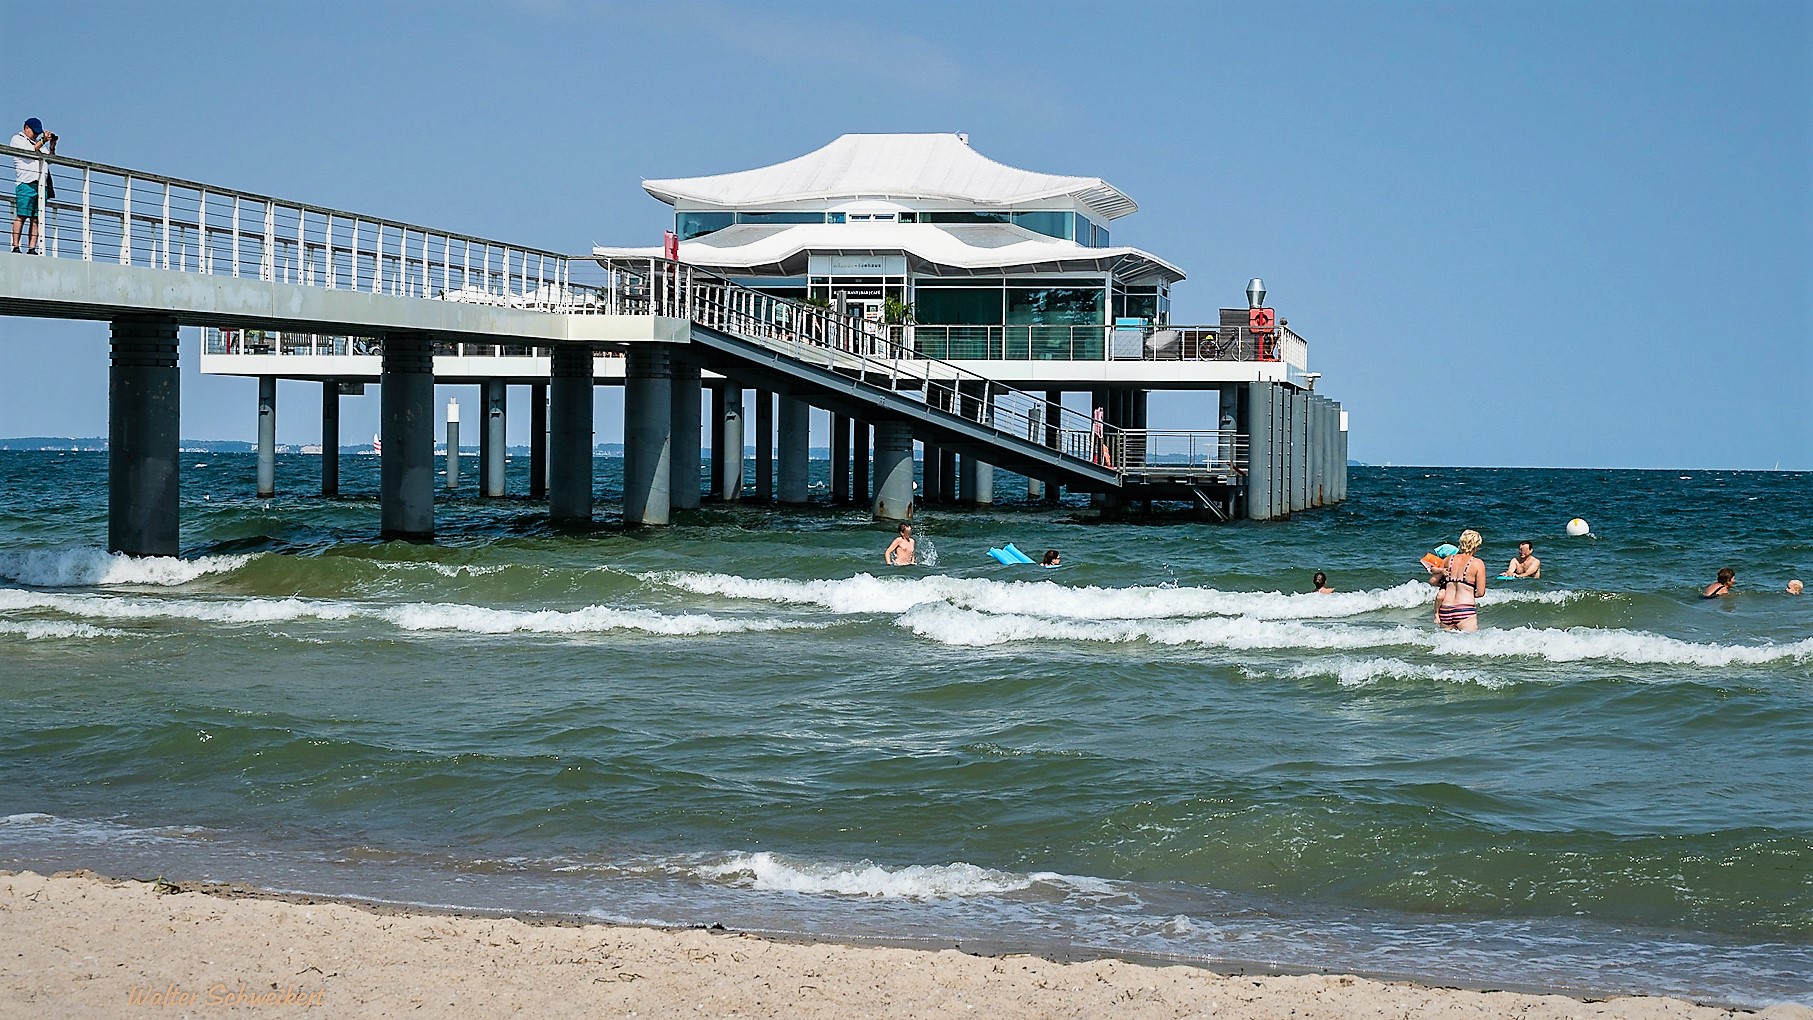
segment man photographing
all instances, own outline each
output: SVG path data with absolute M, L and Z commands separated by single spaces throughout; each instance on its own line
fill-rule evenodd
M 15 154 L 15 217 L 12 229 L 12 252 L 19 253 L 22 229 L 29 219 L 30 229 L 26 237 L 29 254 L 38 254 L 42 239 L 40 182 L 44 175 L 45 165 L 43 159 Z M 10 144 L 14 149 L 55 154 L 58 136 L 44 131 L 41 121 L 36 117 L 25 120 L 22 130 L 11 138 Z

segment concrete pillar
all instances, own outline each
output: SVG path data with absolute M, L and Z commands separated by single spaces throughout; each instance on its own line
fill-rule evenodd
M 446 486 L 449 491 L 457 491 L 460 484 L 461 465 L 460 448 L 460 411 L 456 400 L 450 400 L 447 408 L 445 451 L 445 464 Z
M 701 503 L 701 467 L 702 437 L 701 375 L 698 363 L 676 353 L 671 362 L 671 405 L 670 504 L 674 510 L 697 509 Z
M 337 379 L 328 379 L 323 382 L 321 425 L 321 494 L 325 497 L 337 497 L 339 488 L 339 383 Z
M 560 344 L 552 349 L 549 391 L 549 466 L 548 495 L 551 520 L 559 522 L 587 522 L 591 520 L 593 493 L 593 409 L 594 361 L 591 348 L 575 344 Z
M 1064 394 L 1062 390 L 1048 390 L 1046 394 L 1046 446 L 1055 449 L 1061 448 L 1062 406 Z M 1059 503 L 1062 495 L 1061 486 L 1055 480 L 1046 484 L 1045 501 L 1049 504 L 1055 505 Z
M 711 408 L 709 421 L 710 435 L 710 454 L 708 498 L 712 500 L 721 499 L 726 460 L 724 454 L 725 419 L 727 408 L 727 395 L 730 384 L 726 381 L 721 381 L 710 386 Z
M 753 417 L 755 436 L 754 499 L 763 502 L 771 502 L 774 497 L 774 393 L 764 390 L 756 390 L 754 394 L 756 403 Z
M 434 411 L 433 338 L 424 333 L 395 333 L 384 336 L 381 384 L 381 539 L 423 541 L 432 539 L 434 532 L 433 494 L 434 476 L 432 460 Z
M 938 452 L 938 484 L 943 499 L 948 502 L 953 502 L 958 498 L 957 471 L 958 462 L 956 452 L 941 447 Z
M 624 479 L 623 520 L 627 525 L 666 525 L 670 518 L 671 415 L 672 409 L 671 354 L 663 344 L 631 344 L 626 359 L 624 405 Z
M 852 448 L 853 452 L 852 469 L 852 501 L 861 504 L 868 504 L 872 502 L 872 493 L 870 481 L 871 458 L 870 437 L 870 426 L 867 421 L 853 420 Z
M 891 422 L 877 422 L 874 427 L 874 494 L 872 510 L 876 519 L 899 521 L 911 519 L 913 505 L 913 440 L 909 425 Z
M 779 402 L 778 425 L 778 449 L 779 457 L 778 480 L 778 502 L 787 505 L 804 505 L 808 498 L 809 462 L 810 453 L 809 406 L 804 400 L 782 394 Z
M 530 463 L 529 497 L 533 500 L 547 500 L 548 493 L 548 384 L 537 383 L 530 386 Z
M 179 483 L 180 379 L 176 322 L 154 316 L 124 316 L 112 321 L 109 384 L 109 551 L 138 556 L 175 556 L 179 551 Z
M 842 504 L 851 502 L 851 418 L 831 412 L 831 498 L 833 503 Z
M 1246 398 L 1241 402 L 1242 418 L 1241 429 L 1246 433 L 1248 442 L 1245 494 L 1245 515 L 1250 520 L 1266 520 L 1273 516 L 1271 496 L 1272 428 L 1273 415 L 1272 398 L 1276 385 L 1266 382 L 1246 383 Z
M 262 499 L 269 499 L 275 495 L 275 455 L 277 380 L 275 376 L 258 376 L 256 497 Z
M 733 502 L 742 499 L 744 476 L 744 456 L 745 448 L 743 390 L 740 385 L 731 382 L 723 388 L 723 412 L 720 420 L 719 435 L 714 444 L 719 465 L 718 488 L 719 499 Z
M 506 493 L 506 481 L 505 468 L 507 456 L 506 428 L 507 414 L 507 385 L 502 379 L 491 379 L 482 383 L 483 403 L 483 420 L 481 424 L 481 496 L 492 498 L 503 497 Z

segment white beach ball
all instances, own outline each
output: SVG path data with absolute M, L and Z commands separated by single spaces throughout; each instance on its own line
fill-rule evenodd
M 1574 518 L 1568 522 L 1566 529 L 1568 536 L 1579 537 L 1588 535 L 1590 530 L 1588 522 L 1580 518 Z

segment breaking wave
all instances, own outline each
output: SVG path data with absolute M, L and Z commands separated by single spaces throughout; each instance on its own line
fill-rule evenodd
M 757 618 L 724 618 L 703 614 L 665 614 L 652 611 L 589 606 L 573 610 L 515 610 L 456 604 L 416 603 L 389 606 L 301 598 L 216 600 L 142 598 L 0 589 L 0 611 L 46 611 L 88 619 L 135 620 L 177 619 L 229 625 L 268 624 L 307 620 L 336 621 L 377 620 L 406 631 L 453 631 L 478 634 L 533 633 L 572 634 L 632 631 L 675 636 L 704 635 L 821 628 L 823 623 Z M 47 623 L 43 626 L 86 626 Z
M 953 646 L 988 646 L 1029 641 L 1056 640 L 1107 643 L 1143 642 L 1165 646 L 1190 645 L 1239 650 L 1291 649 L 1308 650 L 1410 647 L 1452 657 L 1490 659 L 1520 657 L 1559 662 L 1598 660 L 1640 665 L 1685 665 L 1711 667 L 1813 659 L 1813 638 L 1784 644 L 1754 646 L 1694 643 L 1641 631 L 1517 627 L 1464 634 L 1426 631 L 1403 626 L 1313 625 L 1301 622 L 1240 618 L 1141 621 L 1127 620 L 1076 621 L 1017 614 L 994 615 L 942 605 L 920 605 L 899 616 L 897 624 L 923 637 Z
M 887 899 L 927 900 L 1021 892 L 1041 885 L 1078 887 L 1092 890 L 1104 884 L 1098 880 L 1075 878 L 1052 872 L 1014 873 L 984 868 L 962 862 L 933 866 L 914 865 L 890 868 L 868 861 L 851 864 L 805 862 L 762 851 L 732 854 L 725 861 L 699 865 L 687 870 L 701 878 L 756 890 Z
M 0 579 L 38 587 L 79 587 L 117 585 L 175 586 L 186 584 L 206 575 L 237 570 L 251 560 L 254 554 L 205 556 L 194 559 L 171 557 L 134 557 L 93 548 L 46 548 L 0 552 Z
M 1411 581 L 1389 588 L 1321 595 L 1272 592 L 1232 592 L 1200 587 L 1142 586 L 1119 588 L 1062 585 L 1051 581 L 1003 581 L 942 576 L 887 578 L 861 573 L 846 579 L 803 581 L 675 571 L 642 575 L 645 580 L 697 594 L 820 607 L 842 615 L 902 611 L 917 606 L 939 603 L 984 612 L 1094 621 L 1231 616 L 1277 620 L 1346 618 L 1384 610 L 1416 608 L 1433 604 L 1434 590 L 1426 583 Z M 1484 601 L 1558 604 L 1595 594 L 1578 591 L 1490 592 Z

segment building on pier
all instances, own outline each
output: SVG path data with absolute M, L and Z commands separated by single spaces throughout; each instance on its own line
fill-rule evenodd
M 1185 499 L 1220 517 L 1270 518 L 1345 498 L 1345 412 L 1314 390 L 1305 341 L 1274 316 L 1256 279 L 1244 308 L 1223 309 L 1213 325 L 1182 325 L 1171 315 L 1170 290 L 1183 274 L 1166 260 L 1113 242 L 1108 227 L 1134 204 L 1104 181 L 1015 171 L 975 155 L 961 136 L 852 136 L 779 167 L 649 186 L 676 207 L 671 249 L 602 248 L 580 257 L 66 156 L 40 160 L 63 197 L 46 202 L 44 257 L 0 253 L 0 312 L 110 322 L 109 548 L 139 555 L 178 549 L 179 328 L 202 327 L 201 371 L 258 378 L 258 492 L 274 492 L 277 379 L 321 383 L 321 491 L 336 492 L 340 397 L 379 384 L 381 535 L 420 539 L 434 536 L 435 383 L 478 382 L 481 493 L 504 496 L 504 425 L 512 383 L 529 388 L 530 498 L 546 498 L 551 519 L 582 522 L 592 518 L 593 387 L 620 384 L 624 391 L 624 521 L 655 526 L 708 497 L 806 503 L 810 414 L 830 412 L 832 499 L 868 503 L 879 518 L 902 519 L 920 502 L 992 503 L 996 466 L 1024 475 L 1031 498 L 1086 492 L 1111 514 L 1139 501 Z M 1147 397 L 1165 389 L 1195 393 L 1195 429 L 1151 429 Z M 744 477 L 746 440 L 757 449 L 753 485 Z

